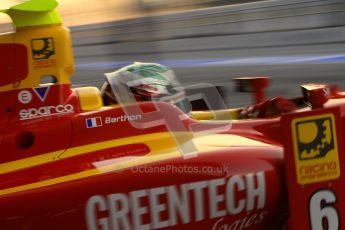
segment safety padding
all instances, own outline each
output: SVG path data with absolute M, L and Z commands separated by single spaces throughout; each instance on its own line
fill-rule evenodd
M 88 111 L 101 109 L 103 107 L 103 103 L 102 98 L 100 94 L 100 90 L 98 88 L 94 87 L 80 87 L 82 88 L 77 88 L 75 89 L 78 95 L 79 99 L 80 106 L 82 111 Z
M 195 111 L 191 112 L 191 116 L 193 119 L 200 120 L 228 120 L 232 119 L 234 120 L 238 119 L 238 117 L 239 109 L 228 109 L 226 110 L 205 111 Z

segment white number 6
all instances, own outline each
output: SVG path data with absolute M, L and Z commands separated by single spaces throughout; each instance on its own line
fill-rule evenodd
M 311 228 L 313 230 L 322 230 L 326 229 L 331 230 L 339 230 L 339 216 L 334 204 L 337 200 L 336 196 L 333 191 L 327 190 L 321 190 L 313 194 L 309 202 L 309 209 Z

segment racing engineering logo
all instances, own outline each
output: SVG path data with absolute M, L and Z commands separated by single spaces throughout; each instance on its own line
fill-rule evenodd
M 52 67 L 56 67 L 57 63 L 57 59 L 53 57 L 56 55 L 55 48 L 54 40 L 51 36 L 47 38 L 42 38 L 32 39 L 31 42 L 31 46 L 33 62 L 34 69 L 48 68 Z
M 312 120 L 297 122 L 296 126 L 296 130 L 299 159 L 301 160 L 305 160 L 325 157 L 330 151 L 334 149 L 334 139 L 332 122 L 331 118 L 323 118 Z
M 307 184 L 336 179 L 340 176 L 339 153 L 337 143 L 335 120 L 334 114 L 329 113 L 327 114 L 323 114 L 304 117 L 299 117 L 292 120 L 292 133 L 297 178 L 299 185 Z
M 39 60 L 48 59 L 55 54 L 54 42 L 53 38 L 49 37 L 50 38 L 43 38 L 35 39 L 31 40 L 32 56 L 34 60 Z

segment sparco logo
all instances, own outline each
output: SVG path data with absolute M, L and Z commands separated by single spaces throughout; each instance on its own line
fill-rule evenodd
M 38 108 L 34 108 L 24 109 L 20 110 L 19 114 L 20 120 L 25 120 L 43 117 L 54 115 L 62 114 L 66 114 L 74 112 L 74 107 L 70 104 L 65 104 L 67 105 L 46 106 Z

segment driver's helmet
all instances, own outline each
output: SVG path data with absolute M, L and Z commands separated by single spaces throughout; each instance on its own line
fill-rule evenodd
M 165 66 L 155 63 L 142 63 L 136 62 L 133 64 L 129 65 L 111 73 L 106 73 L 106 81 L 103 86 L 101 91 L 105 104 L 116 104 L 126 102 L 133 102 L 133 100 L 140 101 L 151 101 L 168 102 L 178 107 L 187 114 L 191 111 L 191 106 L 185 95 L 185 91 L 178 81 L 173 71 Z M 126 100 L 120 100 L 126 97 L 120 91 L 118 86 L 123 86 L 131 91 L 128 92 L 132 95 Z

